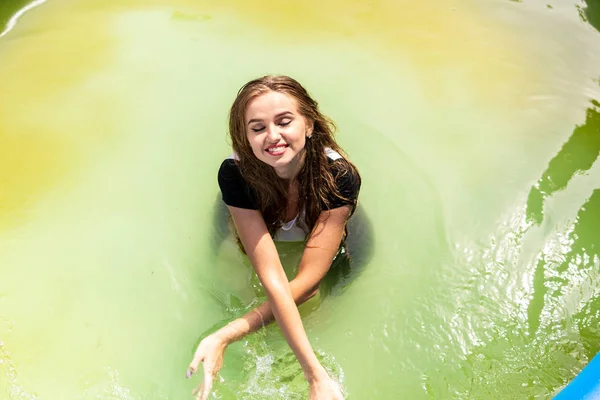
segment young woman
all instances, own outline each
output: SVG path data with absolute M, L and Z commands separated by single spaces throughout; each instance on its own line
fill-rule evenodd
M 234 154 L 223 162 L 217 174 L 223 200 L 230 212 L 241 249 L 246 253 L 265 291 L 268 301 L 202 340 L 188 369 L 187 378 L 196 372 L 202 361 L 204 372 L 204 380 L 197 390 L 198 399 L 206 399 L 209 395 L 214 377 L 221 367 L 226 346 L 259 329 L 275 319 L 301 366 L 310 388 L 309 399 L 314 400 L 342 399 L 341 391 L 319 362 L 305 333 L 297 306 L 314 296 L 337 255 L 346 251 L 344 246 L 347 230 L 347 222 L 355 210 L 361 182 L 357 169 L 347 160 L 333 138 L 334 124 L 319 111 L 318 104 L 296 80 L 285 76 L 266 76 L 247 83 L 241 88 L 230 111 L 229 130 Z M 296 277 L 288 282 L 273 241 L 297 241 L 306 241 Z

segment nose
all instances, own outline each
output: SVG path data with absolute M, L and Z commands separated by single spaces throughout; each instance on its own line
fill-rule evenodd
M 270 142 L 274 142 L 274 143 L 278 142 L 281 137 L 277 125 L 274 124 L 270 124 L 268 128 L 267 137 L 269 141 Z

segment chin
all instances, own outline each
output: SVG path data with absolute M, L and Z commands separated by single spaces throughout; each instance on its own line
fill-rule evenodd
M 281 160 L 277 160 L 270 163 L 271 166 L 276 167 L 284 167 L 290 164 L 291 162 L 291 160 L 287 159 L 279 159 Z

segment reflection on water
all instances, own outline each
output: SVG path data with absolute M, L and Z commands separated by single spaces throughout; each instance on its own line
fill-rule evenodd
M 582 206 L 575 220 L 574 226 L 562 240 L 561 256 L 562 260 L 557 264 L 553 259 L 553 271 L 547 271 L 549 261 L 546 257 L 555 257 L 554 254 L 546 255 L 540 255 L 533 277 L 534 292 L 529 308 L 529 328 L 530 334 L 534 335 L 540 324 L 540 315 L 544 306 L 544 300 L 547 294 L 553 298 L 560 294 L 560 288 L 572 275 L 579 273 L 571 268 L 576 264 L 578 269 L 588 268 L 598 262 L 598 216 L 597 191 L 594 192 L 587 203 Z M 586 110 L 586 120 L 584 124 L 576 128 L 571 136 L 558 153 L 550 162 L 547 170 L 543 173 L 542 177 L 530 192 L 527 205 L 527 217 L 539 225 L 543 220 L 543 211 L 545 199 L 557 192 L 565 189 L 575 174 L 589 170 L 596 161 L 600 153 L 600 103 L 592 99 L 592 106 Z M 548 292 L 550 288 L 550 281 L 554 291 Z
M 468 275 L 452 275 L 447 279 L 454 282 L 450 295 L 460 298 L 459 307 L 444 317 L 449 325 L 447 333 L 463 346 L 464 358 L 456 368 L 451 367 L 436 371 L 452 377 L 445 386 L 433 378 L 435 372 L 429 370 L 425 376 L 426 391 L 434 398 L 443 398 L 443 392 L 453 393 L 455 398 L 501 398 L 503 393 L 510 393 L 512 398 L 547 398 L 571 380 L 600 349 L 600 330 L 597 322 L 600 317 L 600 182 L 590 181 L 591 193 L 574 216 L 563 225 L 553 225 L 548 235 L 539 240 L 545 215 L 544 204 L 555 192 L 568 190 L 574 176 L 597 165 L 600 153 L 600 104 L 592 99 L 592 107 L 587 109 L 585 122 L 576 128 L 531 189 L 526 204 L 519 207 L 501 223 L 486 245 L 474 243 L 456 247 L 460 264 L 470 266 Z
M 584 124 L 575 128 L 572 135 L 560 151 L 550 162 L 548 168 L 535 186 L 531 189 L 528 200 L 527 209 L 528 218 L 539 224 L 543 221 L 544 200 L 556 192 L 564 189 L 575 174 L 589 170 L 600 154 L 600 103 L 595 100 L 591 100 L 592 106 L 586 110 L 586 120 Z
M 0 2 L 0 32 L 5 31 L 6 25 L 10 19 L 14 16 L 16 12 L 32 1 L 28 0 L 13 0 L 11 1 L 4 1 Z
M 588 279 L 583 280 L 582 292 L 587 299 L 580 311 L 573 316 L 573 320 L 581 336 L 588 360 L 594 357 L 600 350 L 600 304 L 600 290 L 598 286 L 600 263 L 600 235 L 598 234 L 600 217 L 600 189 L 596 189 L 587 203 L 583 205 L 579 213 L 574 235 L 576 235 L 571 253 L 567 256 L 575 265 L 574 274 L 588 275 Z M 591 290 L 593 293 L 584 293 Z
M 14 28 L 18 22 L 18 19 L 30 10 L 46 2 L 46 0 L 33 0 L 27 4 L 23 4 L 23 7 L 13 14 L 8 12 L 6 15 L 12 15 L 5 23 L 5 30 L 0 29 L 0 37 L 4 36 L 10 32 Z M 12 7 L 10 5 L 15 6 L 20 6 L 19 1 L 14 4 L 10 4 L 9 7 L 5 6 L 5 10 L 1 10 L 2 6 L 0 4 L 0 24 L 5 21 L 2 21 L 2 16 L 4 13 L 4 11 L 11 11 Z
M 600 32 L 600 0 L 584 0 L 586 5 L 584 9 L 584 13 L 586 17 L 587 22 L 588 22 Z

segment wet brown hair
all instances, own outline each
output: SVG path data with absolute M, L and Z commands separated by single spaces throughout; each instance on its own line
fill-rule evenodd
M 298 175 L 299 189 L 298 211 L 305 209 L 305 219 L 300 225 L 307 234 L 312 231 L 322 211 L 329 209 L 331 198 L 338 198 L 347 200 L 339 191 L 335 182 L 336 175 L 351 174 L 352 181 L 360 183 L 360 176 L 355 166 L 344 157 L 329 164 L 324 148 L 328 147 L 344 156 L 343 151 L 334 140 L 335 126 L 332 120 L 321 113 L 317 103 L 300 83 L 287 76 L 265 76 L 246 83 L 239 91 L 229 113 L 229 133 L 234 151 L 238 157 L 237 164 L 243 177 L 256 192 L 259 208 L 272 237 L 285 221 L 286 216 L 288 180 L 280 178 L 272 167 L 261 161 L 254 154 L 247 137 L 245 119 L 246 109 L 251 101 L 262 94 L 272 91 L 286 94 L 295 99 L 299 112 L 308 122 L 313 124 L 312 136 L 306 140 L 304 162 Z M 356 203 L 351 210 L 355 211 Z

